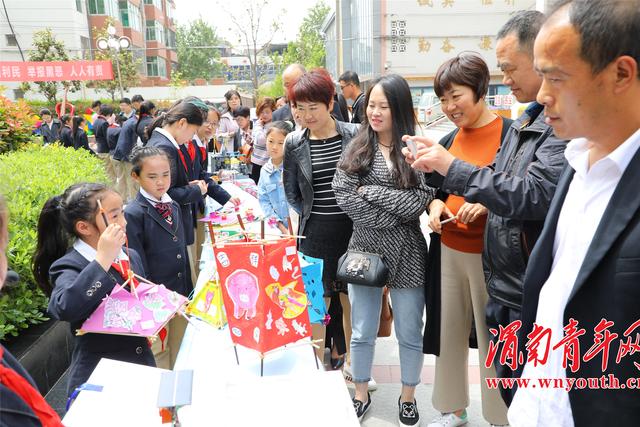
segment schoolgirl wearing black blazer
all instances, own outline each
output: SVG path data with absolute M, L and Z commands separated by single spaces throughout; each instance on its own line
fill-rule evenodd
M 45 203 L 38 222 L 38 242 L 34 260 L 34 275 L 39 285 L 50 298 L 48 308 L 50 315 L 56 319 L 69 322 L 73 335 L 113 289 L 116 284 L 123 284 L 128 276 L 127 263 L 136 274 L 144 277 L 144 269 L 139 255 L 133 250 L 123 251 L 125 240 L 124 216 L 122 210 L 122 198 L 102 184 L 82 183 L 72 185 L 62 195 L 53 197 Z M 126 362 L 156 366 L 146 338 L 129 336 L 90 333 L 74 337 L 75 344 L 72 356 L 67 391 L 70 395 L 77 387 L 86 382 L 101 358 L 105 357 Z M 116 260 L 121 260 L 125 271 L 118 271 Z M 99 212 L 98 199 L 105 210 L 104 217 Z M 72 238 L 76 239 L 70 249 L 68 244 Z

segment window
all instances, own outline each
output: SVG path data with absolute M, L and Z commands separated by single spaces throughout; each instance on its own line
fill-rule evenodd
M 157 8 L 162 11 L 162 0 L 144 0 L 144 4 L 154 5 Z
M 176 39 L 175 32 L 171 31 L 170 29 L 166 29 L 166 46 L 170 48 L 175 48 L 176 46 Z
M 126 0 L 120 0 L 119 5 L 120 19 L 124 27 L 133 29 L 137 31 L 142 32 L 142 22 L 140 9 Z
M 89 8 L 89 13 L 92 15 L 107 15 L 119 20 L 118 5 L 117 0 L 88 0 Z
M 175 21 L 175 8 L 173 4 L 168 1 L 165 4 L 165 12 L 168 19 L 171 25 L 175 25 L 174 19 Z
M 76 0 L 75 2 L 77 11 L 80 13 L 84 12 L 83 11 L 82 5 L 83 1 L 81 0 Z
M 91 46 L 90 39 L 86 37 L 82 36 L 80 36 L 81 56 L 85 59 L 91 59 Z
M 17 40 L 15 35 L 13 34 L 7 34 L 5 35 L 7 46 L 17 46 Z
M 146 57 L 147 71 L 147 75 L 150 77 L 162 77 L 167 78 L 167 68 L 165 59 L 160 57 L 155 56 L 153 57 Z
M 160 43 L 166 43 L 165 34 L 165 30 L 161 23 L 157 21 L 153 20 L 146 20 L 146 35 L 147 41 L 156 41 Z

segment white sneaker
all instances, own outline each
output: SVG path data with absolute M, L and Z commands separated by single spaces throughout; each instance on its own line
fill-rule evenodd
M 343 375 L 345 379 L 346 384 L 349 389 L 351 389 L 355 388 L 355 384 L 353 381 L 353 376 L 350 369 L 350 365 L 345 364 L 343 368 Z M 377 390 L 378 387 L 376 381 L 372 378 L 371 378 L 368 383 L 368 389 L 369 391 L 373 391 Z
M 468 423 L 468 420 L 466 414 L 466 410 L 461 417 L 458 416 L 454 413 L 450 413 L 444 414 L 439 417 L 435 419 L 430 423 L 429 423 L 427 427 L 455 427 L 464 425 Z

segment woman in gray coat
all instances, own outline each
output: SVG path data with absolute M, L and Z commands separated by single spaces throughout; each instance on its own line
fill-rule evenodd
M 380 78 L 368 92 L 365 99 L 366 115 L 360 131 L 347 148 L 338 166 L 333 181 L 333 187 L 338 204 L 354 222 L 354 229 L 348 248 L 381 255 L 390 271 L 386 284 L 390 290 L 394 313 L 395 332 L 398 337 L 402 385 L 402 392 L 398 401 L 400 425 L 414 426 L 420 422 L 414 397 L 415 387 L 419 382 L 423 362 L 422 343 L 423 314 L 425 305 L 423 291 L 426 262 L 426 241 L 420 229 L 419 218 L 434 195 L 434 191 L 426 186 L 423 175 L 414 171 L 403 161 L 401 136 L 415 134 L 416 122 L 408 84 L 401 76 L 392 74 Z M 358 418 L 362 419 L 371 404 L 367 386 L 370 377 L 381 306 L 382 288 L 350 284 L 348 288 L 352 309 L 351 355 L 353 378 L 356 388 L 353 404 Z

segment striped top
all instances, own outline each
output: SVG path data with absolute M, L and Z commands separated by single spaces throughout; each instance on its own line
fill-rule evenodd
M 342 153 L 342 137 L 339 135 L 325 140 L 319 140 L 309 139 L 313 181 L 314 197 L 312 206 L 311 215 L 314 219 L 325 220 L 346 219 L 346 215 L 337 204 L 332 186 L 332 182 L 336 169 L 337 163 Z
M 265 126 L 263 126 L 259 120 L 255 122 L 253 133 L 253 152 L 251 158 L 251 163 L 261 166 L 265 165 L 270 158 L 267 149 Z

